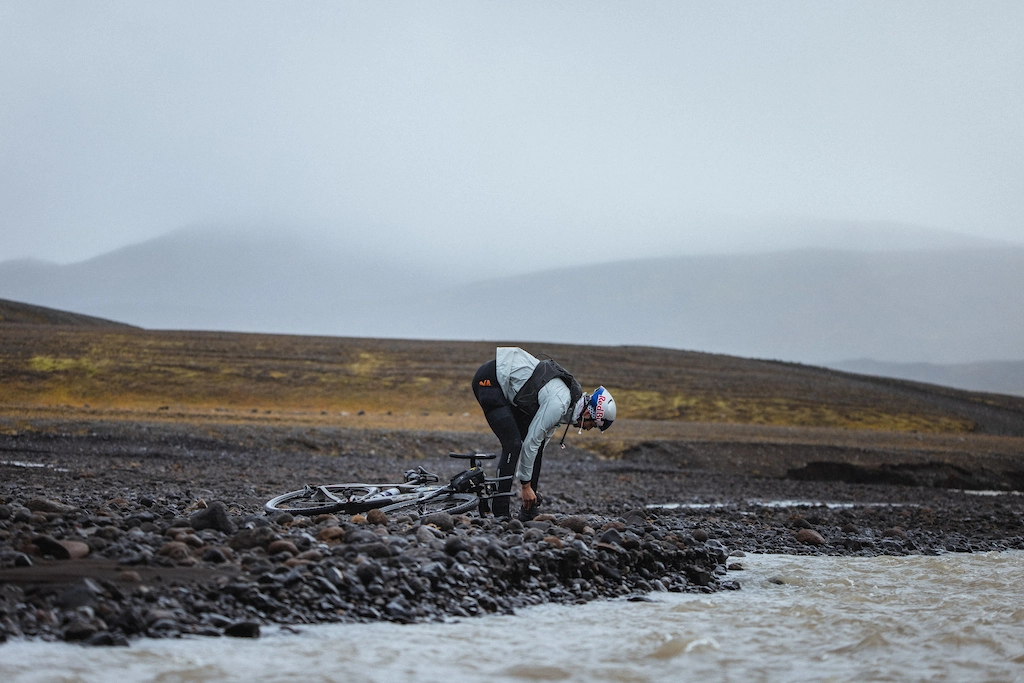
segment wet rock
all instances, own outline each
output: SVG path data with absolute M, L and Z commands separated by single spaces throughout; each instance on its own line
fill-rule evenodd
M 418 542 L 422 544 L 428 544 L 438 538 L 438 534 L 434 532 L 430 526 L 419 526 L 416 531 L 415 536 Z
M 616 568 L 602 562 L 598 562 L 597 565 L 598 570 L 601 575 L 613 581 L 618 582 L 622 580 L 621 572 Z
M 906 533 L 902 528 L 898 526 L 894 526 L 886 529 L 882 532 L 883 537 L 896 538 L 902 540 L 908 540 L 908 537 Z
M 50 536 L 44 535 L 40 535 L 33 538 L 32 542 L 39 550 L 42 555 L 52 557 L 63 560 L 80 559 L 86 557 L 90 551 L 89 546 L 83 542 L 67 540 L 58 541 Z
M 411 606 L 404 597 L 399 597 L 385 604 L 385 613 L 390 617 L 396 621 L 407 623 L 411 622 L 416 618 Z
M 582 534 L 587 525 L 586 520 L 579 516 L 571 515 L 559 519 L 556 523 L 560 526 L 568 529 L 578 534 Z
M 710 539 L 705 542 L 705 547 L 711 557 L 719 564 L 724 565 L 727 561 L 729 554 L 727 548 L 721 542 L 716 539 Z
M 210 547 L 204 551 L 201 559 L 206 562 L 209 562 L 215 564 L 222 564 L 228 561 L 228 558 L 223 550 L 217 547 Z
M 692 538 L 696 541 L 701 543 L 705 542 L 710 538 L 707 532 L 701 529 L 695 529 L 691 534 Z
M 344 538 L 346 543 L 360 545 L 358 544 L 365 544 L 380 542 L 380 536 L 367 529 L 356 527 L 350 527 L 347 531 Z
M 847 523 L 842 526 L 841 531 L 848 534 L 859 534 L 860 530 L 855 524 L 851 523 Z
M 257 622 L 251 621 L 242 621 L 233 624 L 224 629 L 224 634 L 231 637 L 242 638 L 260 638 L 260 626 Z
M 88 544 L 82 541 L 68 540 L 59 541 L 67 551 L 69 559 L 73 560 L 82 559 L 86 557 L 90 554 L 91 550 Z
M 447 532 L 454 530 L 454 521 L 451 515 L 445 512 L 436 512 L 425 516 L 421 520 L 421 524 L 428 525 L 433 525 L 442 531 Z
M 444 551 L 449 555 L 455 556 L 460 552 L 469 552 L 472 550 L 472 546 L 465 538 L 458 536 L 452 536 L 446 541 Z
M 435 585 L 446 576 L 447 570 L 444 564 L 440 562 L 431 562 L 422 566 L 419 571 L 420 575 L 431 581 L 432 585 Z
M 78 508 L 55 501 L 42 498 L 34 498 L 25 502 L 24 506 L 28 509 L 35 512 L 66 514 L 70 513 L 78 509 Z
M 366 520 L 368 524 L 386 526 L 389 520 L 386 514 L 379 509 L 373 508 L 366 513 Z
M 812 529 L 812 524 L 805 519 L 801 517 L 795 517 L 791 519 L 791 527 L 797 529 Z
M 83 643 L 83 645 L 105 647 L 129 647 L 129 640 L 122 634 L 113 634 L 107 631 L 100 631 L 87 638 Z
M 233 534 L 236 530 L 236 526 L 232 521 L 228 513 L 227 507 L 222 501 L 213 501 L 204 509 L 202 509 L 190 515 L 189 522 L 192 528 L 196 530 L 213 529 L 228 534 Z
M 646 524 L 647 520 L 647 514 L 645 510 L 635 509 L 625 513 L 622 518 L 625 523 L 630 526 L 642 526 Z
M 363 584 L 368 584 L 381 576 L 382 572 L 381 566 L 375 560 L 366 560 L 358 565 L 356 569 L 356 575 Z
M 683 569 L 689 581 L 699 586 L 709 586 L 711 582 L 712 574 L 703 568 L 693 565 L 687 565 Z
M 344 540 L 346 532 L 344 528 L 340 526 L 330 526 L 320 530 L 317 534 L 317 540 L 327 543 L 337 543 Z
M 257 547 L 266 547 L 270 543 L 277 538 L 277 534 L 268 527 L 257 527 L 253 528 L 242 529 L 233 535 L 228 544 L 233 550 L 245 550 Z
M 285 526 L 292 523 L 297 518 L 289 512 L 279 512 L 274 514 L 273 514 L 271 518 L 274 523 L 280 526 Z
M 816 546 L 825 545 L 826 541 L 820 533 L 812 529 L 806 528 L 802 528 L 795 534 L 795 540 L 803 544 Z
M 91 536 L 86 541 L 91 553 L 96 553 L 104 551 L 109 547 L 110 543 L 108 540 L 98 536 Z
M 631 531 L 627 531 L 622 536 L 621 546 L 628 550 L 637 550 L 640 546 L 640 541 L 638 536 Z
M 266 546 L 266 550 L 269 555 L 276 555 L 283 552 L 289 553 L 293 556 L 298 555 L 299 551 L 295 543 L 287 539 L 279 539 L 273 541 Z
M 115 627 L 128 635 L 132 635 L 143 632 L 146 628 L 147 624 L 138 607 L 131 605 L 121 611 L 114 624 Z
M 187 544 L 176 541 L 171 541 L 161 546 L 157 555 L 168 557 L 173 560 L 178 562 L 183 561 L 191 557 L 191 549 Z
M 372 558 L 381 559 L 385 559 L 391 557 L 393 553 L 391 547 L 381 541 L 371 543 L 361 544 L 357 546 L 358 551 Z
M 57 599 L 56 604 L 63 609 L 70 610 L 74 610 L 80 607 L 95 606 L 97 601 L 98 596 L 102 595 L 103 590 L 94 580 L 86 578 L 80 583 L 69 587 L 64 590 Z
M 63 632 L 63 638 L 67 641 L 82 641 L 91 637 L 97 633 L 98 627 L 89 621 L 82 619 L 75 619 L 66 626 Z
M 613 528 L 609 528 L 602 533 L 598 538 L 599 543 L 622 545 L 623 537 L 619 530 Z

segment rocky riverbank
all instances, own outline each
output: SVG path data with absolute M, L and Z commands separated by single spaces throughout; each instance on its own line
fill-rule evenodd
M 638 512 L 619 520 L 550 514 L 526 523 L 435 513 L 423 518 L 405 515 L 392 520 L 378 511 L 343 520 L 329 514 L 311 518 L 286 514 L 232 516 L 219 500 L 185 517 L 174 506 L 147 499 L 109 501 L 96 510 L 84 510 L 37 497 L 18 504 L 0 506 L 0 515 L 14 531 L 3 556 L 5 585 L 0 596 L 0 622 L 5 634 L 123 645 L 131 636 L 258 635 L 261 623 L 300 624 L 384 619 L 405 622 L 496 613 L 543 602 L 584 602 L 601 597 L 639 596 L 652 591 L 712 590 L 737 586 L 726 578 L 727 551 L 718 541 L 699 541 L 686 530 Z
M 487 450 L 490 438 L 477 434 L 323 430 L 315 434 L 227 425 L 199 436 L 185 424 L 101 424 L 93 425 L 40 425 L 0 435 L 0 638 L 29 637 L 121 645 L 138 636 L 222 635 L 257 636 L 261 625 L 374 620 L 409 622 L 508 612 L 540 602 L 584 602 L 598 598 L 641 599 L 651 591 L 709 591 L 741 587 L 745 552 L 856 555 L 965 552 L 1024 548 L 1024 498 L 1016 495 L 985 496 L 944 489 L 779 479 L 683 468 L 662 455 L 638 452 L 620 460 L 603 460 L 573 448 L 548 456 L 544 465 L 544 514 L 527 524 L 469 515 L 318 517 L 263 514 L 262 503 L 273 495 L 312 482 L 389 481 L 413 464 L 450 476 L 460 467 L 443 456 L 449 450 Z

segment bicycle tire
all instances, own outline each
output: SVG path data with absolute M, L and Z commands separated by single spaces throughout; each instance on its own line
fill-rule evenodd
M 286 493 L 276 497 L 265 503 L 264 508 L 267 513 L 273 513 L 284 512 L 304 515 L 327 514 L 345 509 L 346 504 L 323 498 L 320 487 L 307 486 L 303 489 Z M 370 486 L 362 484 L 342 484 L 325 486 L 333 494 L 341 498 L 348 498 L 354 495 L 364 495 L 371 490 Z
M 470 510 L 478 505 L 478 496 L 468 493 L 458 493 L 453 492 L 434 496 L 423 497 L 386 506 L 379 508 L 387 514 L 417 512 L 420 516 L 437 512 L 446 512 L 450 514 L 459 514 Z

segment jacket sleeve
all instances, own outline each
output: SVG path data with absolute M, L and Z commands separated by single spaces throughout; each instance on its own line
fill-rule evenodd
M 568 409 L 570 398 L 569 390 L 561 380 L 553 379 L 538 392 L 539 410 L 531 422 L 519 456 L 515 478 L 522 482 L 526 482 L 532 479 L 534 465 L 539 449 L 554 433 Z

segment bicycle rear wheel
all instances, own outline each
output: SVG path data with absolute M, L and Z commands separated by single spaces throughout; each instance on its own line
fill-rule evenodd
M 415 512 L 421 516 L 435 512 L 447 512 L 452 515 L 468 511 L 478 505 L 478 497 L 472 494 L 451 492 L 432 496 L 427 496 L 382 507 L 380 509 L 387 514 L 397 513 L 404 514 Z
M 287 493 L 276 497 L 267 502 L 264 506 L 267 513 L 285 512 L 304 515 L 326 514 L 336 512 L 345 508 L 348 500 L 353 497 L 366 495 L 375 488 L 368 485 L 358 484 L 341 484 L 322 486 L 307 486 L 300 490 Z

